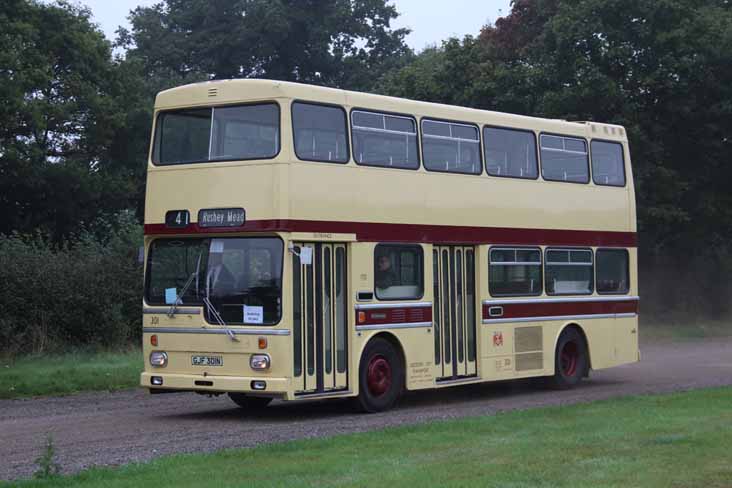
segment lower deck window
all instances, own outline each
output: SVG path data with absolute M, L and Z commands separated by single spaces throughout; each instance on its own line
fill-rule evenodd
M 591 294 L 593 290 L 593 260 L 592 251 L 588 249 L 546 249 L 546 290 L 549 295 Z
M 628 293 L 629 289 L 629 260 L 627 250 L 621 249 L 598 249 L 596 253 L 596 261 L 597 271 L 596 272 L 597 290 L 599 294 L 621 294 Z
M 541 250 L 537 248 L 492 248 L 490 252 L 489 265 L 489 291 L 492 296 L 513 296 L 540 295 L 542 290 L 541 263 Z
M 423 296 L 423 254 L 421 246 L 407 245 L 376 245 L 374 258 L 375 264 L 374 279 L 377 298 L 381 300 L 418 299 Z

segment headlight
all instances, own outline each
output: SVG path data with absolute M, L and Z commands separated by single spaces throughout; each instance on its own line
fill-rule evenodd
M 250 367 L 255 370 L 267 370 L 270 366 L 270 357 L 265 354 L 253 354 L 250 359 Z
M 166 352 L 159 351 L 155 351 L 150 354 L 149 361 L 152 366 L 157 367 L 164 367 L 167 365 L 168 357 Z

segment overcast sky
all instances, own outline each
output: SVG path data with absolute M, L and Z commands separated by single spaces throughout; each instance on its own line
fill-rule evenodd
M 497 18 L 508 14 L 510 0 L 395 0 L 396 7 L 401 14 L 393 27 L 408 27 L 413 30 L 407 39 L 408 44 L 417 51 L 428 45 L 436 43 L 451 36 L 461 37 L 467 34 L 477 35 L 484 24 L 494 22 Z M 148 6 L 158 2 L 154 0 L 76 0 L 91 8 L 95 19 L 110 40 L 114 40 L 116 29 L 121 25 L 128 27 L 127 17 L 130 11 L 140 5 Z

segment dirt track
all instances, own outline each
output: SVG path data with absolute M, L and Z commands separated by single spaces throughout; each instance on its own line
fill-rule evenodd
M 109 394 L 101 393 L 76 395 L 71 397 L 0 401 L 0 480 L 31 476 L 47 433 L 53 434 L 59 462 L 66 472 L 73 472 L 95 465 L 109 465 L 148 460 L 168 453 L 209 451 L 225 448 L 254 446 L 263 443 L 362 431 L 397 425 L 541 406 L 574 403 L 632 394 L 657 393 L 732 384 L 732 339 L 646 346 L 642 348 L 643 359 L 641 363 L 593 373 L 590 379 L 577 389 L 563 392 L 547 390 L 530 381 L 478 385 L 408 394 L 397 409 L 383 414 L 366 415 L 354 413 L 345 401 L 274 404 L 263 414 L 252 416 L 239 409 L 226 397 L 211 398 L 190 394 L 148 395 L 142 389 Z

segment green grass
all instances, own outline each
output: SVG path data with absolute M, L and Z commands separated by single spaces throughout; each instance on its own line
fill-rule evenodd
M 20 487 L 85 486 L 121 487 L 168 486 L 186 487 L 215 486 L 397 487 L 493 486 L 503 487 L 732 487 L 732 387 L 666 395 L 635 397 L 577 405 L 529 410 L 326 438 L 269 445 L 254 449 L 227 450 L 212 454 L 167 456 L 146 464 L 136 464 L 115 468 L 97 468 L 69 477 L 19 483 Z
M 6 360 L 0 362 L 0 399 L 45 395 L 65 395 L 83 391 L 106 390 L 114 390 L 133 387 L 138 384 L 140 372 L 143 366 L 142 354 L 138 348 L 122 352 L 72 353 L 55 356 L 35 356 L 19 358 L 12 362 Z
M 84 391 L 115 390 L 137 386 L 142 365 L 141 353 L 138 348 L 122 352 L 80 353 L 69 353 L 64 355 L 24 357 L 11 362 L 0 359 L 0 399 L 34 396 L 63 395 Z M 644 319 L 640 326 L 641 344 L 707 338 L 732 336 L 732 320 L 671 322 L 658 319 Z
M 665 320 L 657 318 L 650 318 L 648 319 L 642 319 L 639 327 L 642 344 L 646 343 L 690 340 L 707 338 L 728 337 L 732 336 L 732 319 L 718 320 L 697 320 L 691 319 L 684 321 L 679 321 L 679 319 L 669 320 Z

